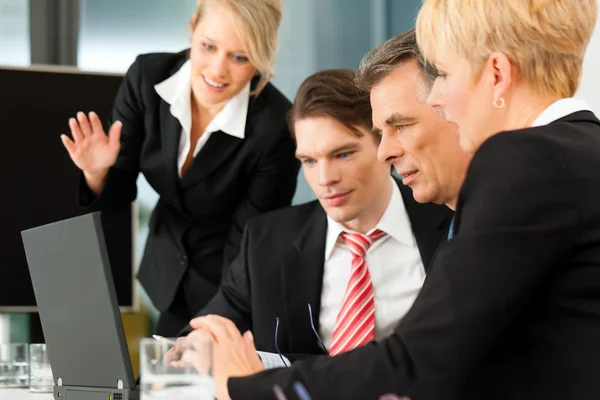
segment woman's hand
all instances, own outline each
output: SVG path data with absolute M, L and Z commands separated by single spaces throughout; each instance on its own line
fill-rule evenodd
M 109 169 L 116 161 L 120 148 L 121 122 L 117 121 L 111 126 L 108 137 L 105 133 L 99 118 L 95 112 L 89 112 L 89 120 L 84 113 L 80 112 L 77 115 L 77 119 L 73 118 L 69 119 L 69 125 L 73 139 L 72 141 L 67 135 L 61 135 L 61 140 L 74 164 L 83 171 L 86 181 L 93 193 L 98 194 L 101 190 Z

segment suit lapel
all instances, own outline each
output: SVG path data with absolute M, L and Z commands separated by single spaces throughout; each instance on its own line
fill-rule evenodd
M 246 141 L 252 140 L 252 127 L 254 123 L 253 119 L 257 116 L 263 106 L 263 101 L 261 96 L 250 96 L 247 115 L 245 133 L 245 138 L 241 139 L 227 134 L 221 131 L 213 132 L 211 136 L 196 156 L 189 168 L 184 175 L 181 182 L 182 187 L 187 187 L 206 177 L 223 163 Z M 252 79 L 251 86 L 251 91 L 258 82 L 259 78 Z
M 282 331 L 286 331 L 289 339 L 287 352 L 301 354 L 314 354 L 320 351 L 316 337 L 311 328 L 308 306 L 309 303 L 312 309 L 315 328 L 318 329 L 323 275 L 327 222 L 325 214 L 318 203 L 315 210 L 302 230 L 293 242 L 292 250 L 287 254 L 283 255 L 281 262 L 282 272 L 282 282 L 286 314 L 283 323 L 284 327 Z
M 416 202 L 413 197 L 411 189 L 396 181 L 399 186 L 400 190 L 411 224 L 412 230 L 414 234 L 424 267 L 426 272 L 429 273 L 429 266 L 435 252 L 444 239 L 446 241 L 449 226 L 453 213 L 448 207 L 432 204 L 421 204 Z
M 162 154 L 167 176 L 165 183 L 177 197 L 179 194 L 178 186 L 179 178 L 177 168 L 177 162 L 179 142 L 182 129 L 182 127 L 178 120 L 170 113 L 170 105 L 162 99 L 160 105 L 161 127 L 161 140 Z
M 195 182 L 206 177 L 228 158 L 246 139 L 241 139 L 227 134 L 221 131 L 213 132 L 213 133 L 194 159 L 191 165 L 182 178 L 181 183 L 183 187 L 189 186 Z

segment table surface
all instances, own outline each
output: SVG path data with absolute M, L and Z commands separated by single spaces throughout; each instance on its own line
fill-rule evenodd
M 52 400 L 53 398 L 52 393 L 34 393 L 30 392 L 28 388 L 24 389 L 0 388 L 0 400 Z

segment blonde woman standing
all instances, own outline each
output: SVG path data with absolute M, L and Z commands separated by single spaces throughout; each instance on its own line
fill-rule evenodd
M 224 270 L 237 254 L 243 227 L 248 219 L 258 214 L 290 204 L 294 193 L 299 165 L 294 157 L 294 144 L 286 124 L 286 113 L 292 104 L 268 81 L 274 74 L 274 61 L 277 48 L 277 33 L 282 14 L 280 0 L 199 0 L 197 10 L 190 23 L 191 49 L 177 54 L 142 54 L 129 69 L 115 101 L 110 131 L 106 135 L 97 115 L 80 113 L 69 121 L 73 140 L 63 135 L 62 140 L 72 160 L 82 171 L 80 202 L 83 207 L 93 210 L 125 206 L 136 198 L 136 178 L 141 171 L 160 197 L 151 217 L 148 238 L 138 277 L 160 314 L 156 332 L 165 336 L 175 336 L 217 291 Z

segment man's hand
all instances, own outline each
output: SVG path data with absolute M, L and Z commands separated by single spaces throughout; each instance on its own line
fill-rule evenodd
M 216 315 L 210 315 L 193 319 L 190 324 L 195 330 L 186 337 L 190 340 L 202 338 L 211 337 L 214 343 L 213 362 L 213 375 L 215 387 L 215 395 L 218 400 L 230 400 L 227 386 L 227 382 L 230 377 L 237 377 L 251 375 L 265 369 L 256 351 L 252 334 L 249 330 L 242 335 L 232 321 Z
M 199 332 L 192 336 L 180 337 L 173 343 L 172 347 L 163 355 L 162 363 L 165 367 L 182 368 L 188 368 L 192 367 L 201 375 L 208 375 L 212 367 L 212 337 L 208 334 L 202 334 Z

